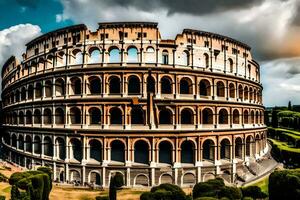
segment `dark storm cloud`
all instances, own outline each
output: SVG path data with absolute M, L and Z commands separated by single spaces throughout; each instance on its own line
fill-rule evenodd
M 294 24 L 292 25 L 300 26 L 300 3 L 298 3 L 298 5 L 296 15 L 294 18 L 292 23 Z
M 126 0 L 128 1 L 120 0 L 108 0 L 105 2 L 109 5 L 113 6 L 117 5 L 123 7 L 127 7 L 131 6 L 146 11 L 152 10 L 160 8 L 167 10 L 169 14 L 180 13 L 186 13 L 196 15 L 200 15 L 207 14 L 212 12 L 216 12 L 234 9 L 250 7 L 259 3 L 263 2 L 263 0 L 154 0 L 150 1 L 138 0 Z
M 38 3 L 39 3 L 40 0 L 16 0 L 16 1 L 20 6 L 32 8 L 36 8 Z

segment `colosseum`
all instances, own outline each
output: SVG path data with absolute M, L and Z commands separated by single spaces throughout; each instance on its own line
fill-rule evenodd
M 150 22 L 117 22 L 112 23 L 100 23 L 95 33 L 82 24 L 59 29 L 40 36 L 26 44 L 26 51 L 19 62 L 13 55 L 5 63 L 2 70 L 3 127 L 2 140 L 6 160 L 28 169 L 44 166 L 52 167 L 54 180 L 61 183 L 94 184 L 107 187 L 112 173 L 122 172 L 127 187 L 144 186 L 153 186 L 162 183 L 172 183 L 184 187 L 219 176 L 231 184 L 241 180 L 245 180 L 251 176 L 251 166 L 264 157 L 269 150 L 266 139 L 266 127 L 264 123 L 264 107 L 262 103 L 262 85 L 260 81 L 260 66 L 252 57 L 249 46 L 232 38 L 205 31 L 185 29 L 173 39 L 162 39 L 157 24 Z

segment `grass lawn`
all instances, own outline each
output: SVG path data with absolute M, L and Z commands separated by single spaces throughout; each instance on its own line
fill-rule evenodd
M 248 185 L 246 186 L 256 186 L 260 187 L 262 191 L 268 194 L 268 190 L 269 176 L 265 176 L 267 177 L 263 177 L 262 179 L 259 179 L 255 182 Z
M 300 153 L 300 148 L 298 148 L 290 147 L 286 142 L 282 142 L 277 140 L 271 139 L 269 137 L 269 141 L 270 139 L 273 143 L 273 145 L 277 146 L 279 149 L 288 151 L 296 153 Z

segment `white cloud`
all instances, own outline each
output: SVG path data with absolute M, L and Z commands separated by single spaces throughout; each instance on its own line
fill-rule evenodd
M 18 57 L 19 58 L 21 58 L 22 53 L 24 53 L 26 48 L 25 45 L 27 42 L 41 34 L 41 30 L 39 26 L 34 25 L 30 24 L 20 24 L 11 27 L 7 29 L 0 31 L 0 64 L 1 68 L 4 63 L 10 56 L 14 55 Z
M 294 58 L 282 59 L 272 60 L 274 61 L 265 62 L 261 64 L 261 76 L 262 82 L 264 87 L 263 94 L 264 105 L 269 106 L 286 106 L 291 99 L 293 104 L 300 104 L 300 57 L 296 57 Z

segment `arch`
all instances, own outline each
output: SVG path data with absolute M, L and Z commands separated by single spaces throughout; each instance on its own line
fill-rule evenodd
M 66 151 L 65 153 L 66 149 L 65 140 L 63 138 L 59 137 L 57 137 L 55 142 L 57 147 L 57 151 L 56 153 L 58 158 L 62 160 L 64 160 L 66 157 Z
M 146 50 L 145 56 L 147 57 L 145 59 L 146 63 L 155 63 L 156 61 L 155 51 L 153 47 L 152 46 L 148 46 Z
M 193 84 L 191 79 L 190 78 L 184 77 L 185 78 L 181 78 L 180 83 L 180 94 L 193 94 Z
M 141 93 L 140 88 L 140 81 L 138 77 L 133 75 L 132 77 L 131 75 L 128 79 L 128 94 L 132 94 L 130 95 L 135 94 L 133 95 L 139 94 Z
M 213 161 L 215 160 L 215 146 L 214 141 L 210 139 L 206 139 L 203 143 L 203 148 L 202 152 L 203 156 L 203 159 Z
M 192 172 L 188 172 L 184 174 L 183 173 L 182 180 L 182 184 L 185 185 L 195 185 L 196 183 L 196 178 L 195 174 L 191 173 Z
M 166 76 L 165 76 L 161 78 L 161 93 L 164 94 L 172 94 L 173 89 L 172 88 L 172 82 L 170 78 Z
M 235 87 L 233 83 L 230 83 L 229 86 L 229 97 L 231 98 L 235 98 Z
M 205 68 L 209 68 L 209 55 L 206 53 L 204 53 L 204 54 Z
M 81 124 L 81 111 L 80 109 L 76 107 L 72 107 L 70 110 L 70 120 L 71 124 Z
M 169 174 L 162 174 L 160 178 L 160 184 L 167 184 L 165 183 L 169 184 L 173 184 L 173 177 Z
M 28 87 L 28 98 L 29 100 L 33 99 L 34 89 L 32 84 L 31 83 Z
M 182 142 L 181 147 L 181 163 L 195 163 L 195 147 L 193 142 L 188 140 L 186 140 Z
M 70 153 L 70 158 L 71 158 L 78 162 L 82 162 L 81 161 L 83 157 L 82 143 L 79 139 L 75 138 L 71 138 L 70 143 L 71 150 Z
M 162 53 L 162 64 L 167 65 L 169 64 L 169 54 L 167 50 L 163 50 Z
M 111 142 L 111 160 L 116 162 L 120 162 L 124 163 L 125 161 L 125 147 L 124 143 L 119 140 L 115 140 Z
M 165 141 L 160 142 L 159 145 L 159 163 L 172 164 L 173 160 L 172 149 L 172 144 L 168 141 L 165 140 Z
M 249 96 L 248 88 L 249 87 L 245 86 L 244 91 L 244 100 L 248 100 L 248 94 Z
M 71 95 L 81 95 L 82 91 L 82 86 L 81 79 L 77 77 L 72 77 L 70 81 L 71 81 Z
M 24 150 L 24 139 L 23 135 L 20 134 L 18 139 L 19 143 L 18 149 L 23 150 Z
M 148 143 L 143 140 L 139 140 L 135 142 L 134 147 L 134 162 L 137 163 L 145 164 L 149 164 L 149 147 Z
M 249 135 L 246 137 L 246 156 L 252 156 L 252 152 L 251 154 L 252 150 L 252 147 L 254 143 L 253 136 Z
M 39 109 L 35 109 L 34 112 L 34 124 L 41 124 L 41 111 Z
M 202 115 L 202 123 L 205 124 L 213 124 L 213 111 L 209 108 L 205 108 L 204 110 L 203 108 Z
M 249 89 L 249 93 L 250 99 L 249 97 L 250 101 L 253 101 L 253 88 L 251 86 Z
M 13 118 L 13 124 L 17 124 L 18 122 L 18 117 L 16 112 L 13 112 L 12 116 Z
M 26 113 L 26 124 L 32 124 L 32 112 L 29 110 L 27 110 Z
M 258 154 L 259 154 L 261 149 L 261 145 L 260 142 L 261 144 L 261 139 L 259 134 L 258 133 L 255 137 L 255 153 Z
M 44 124 L 52 124 L 52 113 L 50 109 L 49 108 L 45 108 L 47 109 L 44 109 L 43 118 L 44 116 Z
M 20 91 L 18 90 L 16 90 L 15 95 L 15 101 L 18 102 L 20 101 Z
M 243 143 L 241 138 L 239 137 L 235 139 L 235 157 L 237 158 L 241 158 L 243 157 L 242 153 Z
M 134 63 L 138 62 L 138 51 L 136 47 L 132 46 L 128 48 L 127 51 L 128 56 L 127 61 L 130 63 Z
M 221 142 L 220 153 L 220 158 L 223 159 L 230 159 L 231 151 L 230 147 L 231 149 L 231 147 L 229 139 L 225 138 L 224 139 L 223 138 Z
M 37 154 L 41 154 L 41 140 L 39 136 L 35 136 L 34 139 L 34 153 Z
M 41 98 L 43 93 L 43 88 L 41 82 L 37 82 L 35 86 L 35 98 Z
M 149 185 L 149 177 L 147 175 L 143 174 L 138 174 L 134 179 L 134 184 L 135 186 L 139 185 L 148 187 Z
M 222 108 L 219 112 L 219 117 L 218 118 L 219 124 L 228 124 L 228 111 L 227 110 L 223 108 L 223 110 Z
M 172 112 L 171 110 L 167 108 L 162 108 L 164 109 L 160 110 L 159 115 L 159 124 L 173 124 L 173 117 Z
M 183 61 L 183 65 L 188 66 L 190 65 L 190 55 L 188 51 L 184 51 L 183 54 L 183 59 L 182 57 Z
M 109 52 L 109 62 L 112 63 L 119 63 L 121 60 L 120 52 L 118 48 L 116 47 L 111 47 L 110 51 Z
M 182 110 L 181 113 L 181 124 L 194 124 L 194 115 L 192 110 L 188 108 L 186 108 Z
M 96 63 L 100 63 L 102 59 L 101 60 L 102 56 L 101 58 L 101 52 L 98 48 L 94 47 L 92 48 L 90 48 L 89 51 L 90 56 L 89 59 L 88 63 L 91 64 Z
M 101 141 L 95 140 L 97 139 L 93 139 L 89 141 L 90 151 L 90 158 L 96 160 L 97 162 L 101 162 L 102 160 L 102 146 L 100 142 Z
M 83 54 L 80 50 L 76 49 L 73 51 L 74 59 L 74 60 L 73 64 L 77 64 L 76 65 L 84 63 L 83 62 Z
M 255 115 L 256 119 L 255 120 L 258 125 L 260 121 L 259 117 L 260 115 L 259 116 L 259 111 L 256 111 Z
M 219 97 L 225 97 L 225 87 L 223 82 L 222 81 L 218 81 L 217 84 L 217 94 L 215 94 Z
M 75 170 L 70 170 L 70 175 L 69 179 L 71 183 L 73 183 L 80 184 L 81 182 L 81 176 L 79 171 Z
M 101 124 L 101 112 L 99 108 L 93 107 L 89 109 L 89 120 L 90 124 Z
M 50 137 L 46 136 L 44 139 L 44 155 L 49 156 L 53 156 L 53 148 L 52 139 Z
M 145 124 L 145 117 L 144 110 L 142 108 L 138 107 L 133 107 L 131 110 L 131 124 Z
M 239 124 L 240 122 L 240 115 L 238 110 L 236 108 L 233 112 L 233 124 Z
M 243 100 L 243 89 L 242 85 L 239 85 L 238 87 L 239 99 L 242 100 Z
M 89 77 L 89 83 L 88 87 L 90 92 L 90 94 L 94 95 L 98 95 L 101 94 L 101 90 L 102 86 L 100 78 L 99 78 L 95 76 L 91 77 Z
M 19 124 L 24 124 L 24 113 L 25 112 L 21 111 L 19 113 Z
M 244 118 L 244 124 L 248 124 L 249 122 L 248 118 L 249 120 L 249 115 L 248 110 L 244 110 L 243 116 Z
M 65 124 L 65 117 L 64 110 L 61 108 L 56 108 L 55 111 L 55 124 Z
M 154 93 L 154 95 L 156 91 L 155 86 L 155 81 L 153 77 L 152 76 L 148 76 L 147 79 L 147 93 Z
M 45 96 L 48 97 L 52 97 L 52 82 L 49 80 L 48 79 L 45 83 Z
M 211 94 L 211 89 L 210 82 L 208 80 L 204 79 L 202 79 L 199 84 L 200 91 L 200 95 L 203 96 L 210 96 Z
M 17 148 L 17 136 L 14 134 L 12 134 L 11 139 L 12 143 L 12 147 Z
M 101 176 L 98 172 L 93 171 L 91 172 L 90 173 L 89 177 L 90 183 L 92 183 L 98 185 L 102 185 Z
M 21 92 L 21 101 L 24 101 L 26 98 L 26 88 L 24 87 L 22 87 Z
M 228 60 L 229 68 L 229 72 L 232 73 L 233 73 L 233 61 L 230 57 Z
M 123 118 L 121 109 L 117 107 L 114 107 L 110 109 L 110 124 L 122 124 Z
M 121 92 L 121 82 L 119 78 L 120 77 L 115 76 L 111 76 L 113 77 L 110 77 L 109 82 L 109 93 L 112 94 L 120 94 Z
M 67 59 L 66 54 L 62 51 L 58 53 L 57 56 L 57 60 L 56 58 L 57 62 L 57 66 L 59 67 L 67 65 L 66 64 Z
M 30 152 L 31 154 L 32 150 L 32 140 L 30 136 L 28 135 L 26 135 L 25 140 L 25 150 L 26 152 Z
M 65 94 L 65 83 L 63 79 L 61 78 L 57 79 L 55 81 L 55 95 L 58 96 L 64 96 Z
M 251 124 L 255 124 L 255 117 L 253 109 L 250 113 Z

